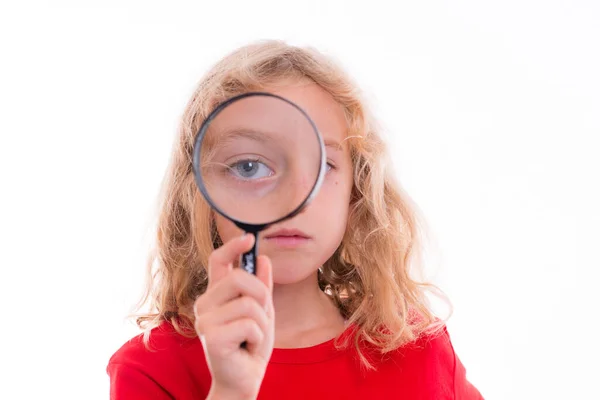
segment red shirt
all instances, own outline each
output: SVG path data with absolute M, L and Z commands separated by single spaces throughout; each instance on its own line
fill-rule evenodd
M 377 371 L 365 370 L 361 365 L 353 344 L 342 350 L 335 350 L 333 339 L 313 347 L 294 349 L 274 349 L 262 383 L 258 399 L 412 399 L 442 400 L 447 399 L 471 400 L 484 398 L 466 379 L 465 369 L 454 352 L 446 329 L 436 337 L 424 337 L 413 343 L 387 354 L 376 363 Z M 111 357 L 107 370 L 110 377 L 111 400 L 159 399 L 195 400 L 206 398 L 211 385 L 211 377 L 200 340 L 187 338 L 177 333 L 171 324 L 163 323 L 160 327 L 153 329 L 150 336 L 151 350 L 146 350 L 140 334 L 127 342 Z M 351 329 L 347 329 L 343 335 L 348 335 Z

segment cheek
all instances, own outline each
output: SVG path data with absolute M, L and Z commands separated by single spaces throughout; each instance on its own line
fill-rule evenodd
M 336 221 L 345 222 L 346 220 L 349 207 L 351 189 L 353 183 L 344 176 L 331 176 L 331 179 L 326 180 L 320 190 L 320 191 L 315 199 L 315 208 L 319 208 L 319 214 L 328 221 Z
M 217 231 L 223 243 L 225 243 L 234 238 L 242 235 L 244 230 L 239 229 L 236 225 L 226 218 L 217 213 L 215 213 L 214 217 Z

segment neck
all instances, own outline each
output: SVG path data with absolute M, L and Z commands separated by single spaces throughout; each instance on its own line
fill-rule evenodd
M 317 274 L 316 272 L 304 280 L 291 284 L 273 285 L 273 300 L 275 311 L 275 347 L 304 347 L 320 343 L 330 339 L 343 331 L 344 321 L 339 311 L 327 295 L 320 290 L 317 281 Z

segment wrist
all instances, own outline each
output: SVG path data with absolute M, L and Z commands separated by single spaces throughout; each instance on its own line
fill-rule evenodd
M 241 393 L 238 391 L 221 387 L 217 385 L 212 385 L 208 395 L 207 400 L 254 400 L 257 398 L 257 394 L 249 393 Z

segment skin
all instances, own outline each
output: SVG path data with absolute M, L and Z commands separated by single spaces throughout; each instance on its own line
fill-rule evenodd
M 296 348 L 312 346 L 331 339 L 344 330 L 344 320 L 332 302 L 319 288 L 317 282 L 318 268 L 332 256 L 341 243 L 346 227 L 353 179 L 349 147 L 344 143 L 347 133 L 346 120 L 341 106 L 321 87 L 311 82 L 296 82 L 283 84 L 265 90 L 284 97 L 297 104 L 309 114 L 317 126 L 326 144 L 328 169 L 320 191 L 307 208 L 295 217 L 272 226 L 261 234 L 259 246 L 259 257 L 256 277 L 233 267 L 241 254 L 252 247 L 253 235 L 241 238 L 243 232 L 227 219 L 215 213 L 216 226 L 224 245 L 213 252 L 209 261 L 209 287 L 195 302 L 196 330 L 204 344 L 207 360 L 213 379 L 211 397 L 251 398 L 257 394 L 273 348 Z M 300 247 L 284 248 L 265 238 L 280 228 L 298 229 L 309 235 L 310 239 Z M 249 348 L 243 350 L 238 345 L 246 339 Z

